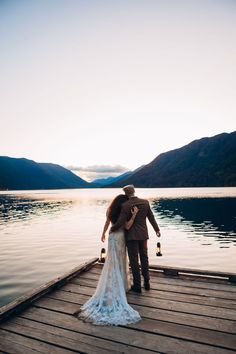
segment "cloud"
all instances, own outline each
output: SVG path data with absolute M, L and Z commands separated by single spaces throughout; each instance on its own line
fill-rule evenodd
M 107 165 L 95 165 L 84 167 L 70 165 L 72 166 L 67 166 L 67 168 L 82 178 L 89 182 L 99 178 L 115 177 L 129 170 L 129 169 L 123 166 L 119 165 L 113 165 L 115 166 Z
M 119 165 L 112 166 L 110 165 L 94 165 L 85 167 L 73 166 L 68 166 L 67 168 L 71 170 L 78 171 L 96 172 L 105 173 L 122 173 L 128 171 L 129 169 L 123 166 Z

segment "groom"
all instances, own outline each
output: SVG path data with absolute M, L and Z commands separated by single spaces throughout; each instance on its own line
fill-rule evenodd
M 141 277 L 139 267 L 139 258 L 140 258 L 142 274 L 144 278 L 144 287 L 146 290 L 150 290 L 149 274 L 148 251 L 147 241 L 148 239 L 148 232 L 146 222 L 147 217 L 159 238 L 160 236 L 160 230 L 156 222 L 148 201 L 144 199 L 141 199 L 135 196 L 135 190 L 133 185 L 128 185 L 122 188 L 129 199 L 122 205 L 122 209 L 119 217 L 117 221 L 111 228 L 111 233 L 117 230 L 124 225 L 127 220 L 131 218 L 131 210 L 135 205 L 139 210 L 134 220 L 132 227 L 126 231 L 126 241 L 131 269 L 132 271 L 134 283 L 130 289 L 138 293 L 141 293 Z

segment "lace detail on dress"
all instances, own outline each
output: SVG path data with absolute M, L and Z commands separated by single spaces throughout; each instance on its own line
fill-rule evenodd
M 124 232 L 123 230 L 119 230 L 109 235 L 107 257 L 94 295 L 81 307 L 81 311 L 77 317 L 97 325 L 126 325 L 126 324 L 138 322 L 141 318 L 138 312 L 136 311 L 128 304 L 126 296 L 126 291 L 130 289 L 130 281 L 128 269 L 127 253 L 126 252 Z

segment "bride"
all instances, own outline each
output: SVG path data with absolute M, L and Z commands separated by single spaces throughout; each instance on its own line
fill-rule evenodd
M 126 251 L 125 236 L 125 230 L 122 228 L 109 234 L 107 257 L 94 295 L 81 307 L 78 318 L 82 319 L 87 322 L 90 322 L 96 325 L 124 325 L 137 322 L 141 319 L 139 313 L 132 308 L 127 302 L 126 293 L 131 287 L 129 275 L 129 271 Z M 117 220 L 121 211 L 121 207 L 124 202 L 128 200 L 127 196 L 121 194 L 116 197 L 115 198 L 107 209 L 106 220 L 101 239 L 104 243 L 106 236 L 106 231 L 108 230 L 110 223 L 114 224 Z M 130 229 L 138 212 L 138 208 L 134 207 L 131 211 L 132 217 L 125 223 L 125 229 Z

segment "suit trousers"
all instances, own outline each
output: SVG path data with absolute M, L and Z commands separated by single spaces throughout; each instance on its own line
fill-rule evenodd
M 149 281 L 149 270 L 148 251 L 147 240 L 132 240 L 126 242 L 127 248 L 128 250 L 129 260 L 133 276 L 133 282 L 135 287 L 141 287 L 141 278 L 139 266 L 139 259 L 140 257 L 142 276 L 143 274 L 144 280 L 145 281 Z

